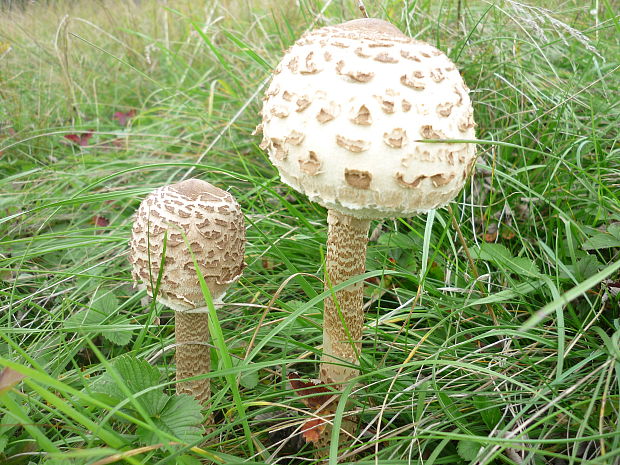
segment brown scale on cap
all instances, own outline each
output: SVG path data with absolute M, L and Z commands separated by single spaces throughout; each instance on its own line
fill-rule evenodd
M 314 60 L 314 52 L 312 51 L 310 52 L 309 52 L 305 59 L 305 68 L 300 69 L 300 73 L 305 75 L 318 73 L 320 70 Z
M 418 187 L 423 180 L 428 177 L 424 175 L 420 175 L 414 178 L 412 181 L 408 182 L 404 179 L 405 175 L 401 172 L 397 172 L 395 176 L 396 182 L 403 187 L 410 189 L 414 189 Z
M 445 78 L 443 71 L 439 68 L 437 68 L 430 71 L 430 76 L 433 81 L 437 83 L 442 82 Z
M 369 189 L 372 180 L 372 176 L 370 172 L 366 171 L 345 168 L 345 180 L 347 184 L 353 187 L 360 189 Z
M 440 130 L 437 130 L 432 127 L 432 125 L 424 125 L 420 127 L 420 134 L 423 139 L 447 139 L 446 135 Z
M 351 120 L 354 123 L 358 125 L 368 126 L 372 125 L 372 117 L 370 112 L 366 105 L 361 105 L 358 109 L 354 116 Z
M 266 91 L 265 96 L 267 98 L 272 97 L 278 94 L 280 90 L 280 86 L 278 85 L 273 85 L 269 87 L 270 88 Z
M 299 63 L 299 59 L 297 56 L 293 56 L 287 64 L 288 69 L 293 73 L 295 73 L 298 71 Z
M 436 110 L 438 115 L 442 116 L 443 117 L 449 117 L 452 111 L 452 109 L 454 105 L 452 102 L 446 102 L 444 103 L 438 104 Z
M 372 55 L 365 53 L 362 47 L 357 47 L 354 51 L 354 53 L 358 56 L 362 58 L 370 58 Z
M 471 113 L 464 115 L 459 121 L 458 124 L 458 128 L 460 132 L 465 132 L 469 129 L 475 127 L 475 123 L 473 119 L 473 117 Z
M 368 141 L 360 140 L 356 140 L 345 137 L 341 135 L 336 135 L 336 143 L 340 146 L 350 151 L 350 152 L 359 153 L 369 149 L 370 144 Z
M 417 145 L 415 148 L 415 154 L 421 162 L 422 161 L 427 162 L 432 161 L 431 153 L 429 149 L 425 149 Z
M 388 97 L 380 95 L 376 95 L 373 97 L 375 97 L 381 106 L 381 108 L 385 113 L 389 114 L 394 113 L 395 109 L 395 99 L 392 97 Z
M 374 42 L 376 43 L 370 43 L 369 46 L 368 44 L 369 48 L 389 48 L 394 46 L 394 44 L 389 42 Z
M 411 88 L 418 91 L 423 91 L 426 87 L 426 82 L 425 84 L 423 73 L 420 71 L 415 71 L 412 73 L 403 75 L 400 77 L 400 81 L 403 85 Z
M 281 138 L 272 138 L 267 140 L 267 147 L 270 143 L 274 151 L 274 156 L 277 160 L 284 161 L 288 156 L 288 149 Z
M 458 152 L 456 151 L 449 151 L 447 155 L 447 162 L 450 166 L 454 166 L 456 165 L 457 155 Z
M 339 115 L 340 109 L 339 105 L 331 101 L 329 104 L 322 107 L 316 117 L 319 122 L 323 124 L 333 120 Z
M 309 151 L 307 158 L 299 160 L 299 165 L 302 172 L 311 176 L 315 176 L 315 175 L 319 174 L 321 167 L 321 163 L 317 155 L 314 151 Z
M 406 50 L 400 50 L 400 54 L 403 58 L 417 62 L 421 62 L 421 59 L 417 56 L 411 53 L 410 51 Z
M 406 169 L 410 167 L 411 162 L 415 157 L 413 153 L 407 153 L 401 158 L 400 163 L 401 166 Z
M 446 185 L 452 181 L 455 177 L 455 173 L 445 174 L 447 173 L 440 173 L 442 174 L 437 174 L 430 177 L 432 182 L 435 187 L 440 187 Z
M 308 96 L 304 95 L 297 99 L 296 103 L 297 107 L 295 111 L 298 112 L 302 112 L 311 105 L 312 101 L 310 100 Z
M 463 104 L 463 100 L 464 100 L 462 91 L 456 83 L 453 87 L 454 93 L 457 95 L 458 99 L 456 103 L 457 106 L 461 106 Z
M 277 106 L 272 107 L 270 111 L 272 115 L 277 117 L 280 118 L 285 118 L 289 116 L 289 110 L 285 107 L 281 105 L 277 105 Z
M 292 130 L 290 134 L 285 138 L 286 142 L 293 145 L 300 145 L 303 141 L 305 137 L 305 134 L 301 132 L 294 130 Z
M 384 141 L 387 146 L 394 148 L 400 148 L 404 146 L 407 142 L 406 131 L 401 128 L 395 128 L 389 133 L 384 133 Z
M 379 62 L 386 63 L 398 63 L 399 60 L 388 53 L 386 52 L 381 52 L 374 57 L 374 60 Z
M 336 65 L 336 72 L 341 75 L 347 76 L 352 80 L 356 82 L 365 83 L 370 81 L 374 77 L 375 73 L 371 71 L 351 70 L 346 69 L 346 64 L 344 60 L 340 60 Z

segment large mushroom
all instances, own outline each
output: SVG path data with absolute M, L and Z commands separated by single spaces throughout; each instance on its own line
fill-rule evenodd
M 328 237 L 326 263 L 327 287 L 332 287 L 364 272 L 368 229 L 371 219 L 406 217 L 440 207 L 450 202 L 462 188 L 475 160 L 476 145 L 465 141 L 475 139 L 473 112 L 467 88 L 453 62 L 442 52 L 431 45 L 408 37 L 390 23 L 376 19 L 359 19 L 305 33 L 289 50 L 276 69 L 264 99 L 262 122 L 257 129 L 263 132 L 262 148 L 267 150 L 273 164 L 278 168 L 282 181 L 328 209 Z M 343 383 L 356 376 L 363 324 L 363 283 L 359 282 L 338 292 L 324 304 L 323 354 L 320 376 L 325 383 Z
M 208 401 L 210 394 L 210 384 L 208 379 L 181 381 L 187 378 L 210 372 L 210 361 L 208 312 L 195 265 L 195 259 L 209 289 L 214 304 L 219 305 L 228 287 L 241 276 L 244 264 L 245 231 L 243 215 L 238 204 L 232 195 L 202 180 L 190 179 L 156 189 L 144 199 L 139 208 L 133 225 L 129 259 L 132 265 L 132 275 L 136 286 L 140 289 L 146 289 L 150 296 L 157 290 L 156 300 L 175 311 L 176 364 L 177 392 L 190 394 L 203 403 Z M 157 289 L 157 280 L 161 273 L 161 281 Z M 164 270 L 159 270 L 163 258 Z M 166 241 L 164 258 L 164 237 Z

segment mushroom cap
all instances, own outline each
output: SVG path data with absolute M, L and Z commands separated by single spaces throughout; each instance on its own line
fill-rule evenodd
M 156 299 L 177 312 L 198 309 L 205 305 L 193 259 L 187 245 L 189 244 L 214 301 L 219 303 L 227 288 L 241 276 L 244 264 L 245 231 L 244 218 L 239 205 L 231 194 L 201 180 L 190 179 L 156 189 L 143 200 L 136 214 L 132 230 L 129 259 L 131 263 L 134 285 L 152 295 L 159 274 L 162 258 L 164 238 L 167 233 L 166 253 L 160 286 Z
M 278 169 L 283 182 L 324 206 L 358 218 L 382 218 L 412 215 L 445 205 L 457 195 L 473 166 L 476 151 L 475 144 L 464 142 L 426 142 L 444 139 L 470 140 L 475 138 L 473 111 L 467 88 L 455 66 L 445 54 L 429 44 L 409 38 L 388 22 L 376 19 L 359 19 L 305 33 L 289 50 L 276 69 L 271 83 L 265 95 L 261 123 L 257 129 L 263 132 L 262 148 L 267 150 L 271 161 Z

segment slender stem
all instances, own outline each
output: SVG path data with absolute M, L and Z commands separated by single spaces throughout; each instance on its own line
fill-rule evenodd
M 199 380 L 181 381 L 179 380 L 210 372 L 210 358 L 208 317 L 208 313 L 197 313 L 175 312 L 176 364 L 177 394 L 183 393 L 192 395 L 204 405 L 208 402 L 210 395 L 210 382 L 208 378 Z
M 450 204 L 447 208 L 451 216 L 452 224 L 456 231 L 471 268 L 473 274 L 476 281 L 476 284 L 481 291 L 484 296 L 487 292 L 479 278 L 480 275 L 474 262 L 468 247 Z M 493 321 L 495 325 L 498 325 L 498 321 L 493 309 L 489 303 L 486 303 L 487 310 Z
M 358 282 L 340 291 L 334 293 L 332 297 L 324 300 L 323 356 L 320 371 L 320 379 L 326 383 L 343 383 L 358 375 L 358 370 L 342 365 L 346 363 L 358 365 L 364 316 L 363 311 L 363 282 Z M 370 220 L 356 218 L 331 210 L 328 213 L 328 232 L 326 266 L 326 289 L 330 289 L 334 286 L 360 274 L 364 273 L 368 232 Z

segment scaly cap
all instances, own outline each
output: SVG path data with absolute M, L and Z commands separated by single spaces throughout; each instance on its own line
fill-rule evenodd
M 467 88 L 455 66 L 445 54 L 429 44 L 409 38 L 388 22 L 376 19 L 358 19 L 335 26 L 325 27 L 305 34 L 290 48 L 276 69 L 264 99 L 261 128 L 264 136 L 261 147 L 267 150 L 273 164 L 277 167 L 284 182 L 324 206 L 358 218 L 377 218 L 409 216 L 445 205 L 458 194 L 475 161 L 474 143 L 429 143 L 430 139 L 475 139 L 473 112 Z

